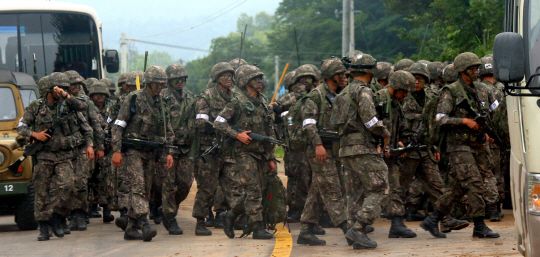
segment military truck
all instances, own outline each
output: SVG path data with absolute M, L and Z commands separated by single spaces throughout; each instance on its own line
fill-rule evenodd
M 17 132 L 17 126 L 24 113 L 24 108 L 39 97 L 39 93 L 38 88 L 32 76 L 25 73 L 8 71 L 0 68 L 0 102 L 2 106 L 0 109 L 0 215 L 15 215 L 15 221 L 19 230 L 37 230 L 38 224 L 34 216 L 34 193 L 31 181 L 32 177 L 33 167 L 31 158 L 26 159 L 19 167 L 15 173 L 8 169 L 8 166 L 21 156 L 24 150 L 23 147 L 26 143 L 26 138 L 18 137 Z

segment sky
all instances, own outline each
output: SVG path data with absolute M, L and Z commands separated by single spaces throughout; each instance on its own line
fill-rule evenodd
M 132 38 L 159 43 L 208 50 L 213 38 L 226 35 L 232 31 L 236 31 L 236 22 L 240 14 L 245 13 L 252 15 L 264 11 L 273 15 L 281 0 L 201 0 L 197 1 L 181 0 L 91 0 L 57 0 L 57 2 L 68 2 L 90 6 L 95 9 L 102 23 L 103 35 L 103 43 L 105 48 L 120 50 L 120 43 L 121 33 L 126 33 L 128 38 Z M 129 45 L 140 53 L 156 50 L 169 52 L 175 60 L 180 59 L 187 61 L 205 56 L 208 52 L 188 50 L 145 44 L 137 42 Z

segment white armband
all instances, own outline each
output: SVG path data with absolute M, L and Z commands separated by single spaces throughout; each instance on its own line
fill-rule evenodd
M 215 121 L 216 122 L 220 122 L 224 123 L 228 121 L 224 118 L 220 116 L 218 116 Z
M 303 126 L 305 126 L 309 124 L 315 124 L 317 123 L 315 119 L 305 119 L 303 122 Z
M 378 117 L 373 117 L 371 120 L 366 123 L 363 124 L 367 127 L 365 128 L 370 128 L 374 125 L 379 121 L 377 118 Z
M 125 121 L 119 120 L 115 120 L 115 123 L 113 124 L 120 126 L 124 128 L 126 128 L 127 124 Z
M 288 114 L 289 111 L 286 111 L 282 113 L 281 112 L 280 116 L 283 117 Z
M 23 118 L 22 118 L 19 120 L 18 127 L 24 126 L 28 127 L 28 125 L 26 123 L 22 122 Z
M 496 101 L 492 103 L 489 108 L 490 112 L 494 111 L 499 105 L 499 104 L 498 100 L 494 100 Z
M 203 120 L 207 121 L 209 120 L 209 116 L 206 114 L 197 114 L 196 117 L 196 119 L 205 119 Z
M 436 115 L 436 121 L 438 121 L 444 117 L 445 116 L 447 115 L 443 113 L 440 113 Z
M 112 120 L 109 116 L 107 119 L 107 123 L 110 123 Z

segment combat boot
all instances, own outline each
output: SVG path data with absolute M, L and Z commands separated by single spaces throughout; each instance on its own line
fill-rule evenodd
M 195 231 L 195 235 L 198 236 L 208 236 L 212 235 L 212 231 L 206 228 L 205 222 L 204 218 L 197 218 L 197 221 Z
M 108 205 L 102 205 L 103 209 L 103 223 L 109 223 L 115 220 L 113 215 L 111 213 L 110 208 L 109 210 Z
M 85 221 L 84 220 L 84 216 L 86 212 L 84 210 L 80 209 L 78 210 L 77 211 L 77 219 L 76 219 L 78 231 L 86 231 L 87 229 L 87 225 Z
M 92 218 L 102 218 L 102 215 L 98 212 L 98 208 L 97 204 L 92 204 L 89 211 L 88 212 L 89 217 Z
M 143 241 L 151 241 L 153 237 L 154 237 L 157 235 L 157 231 L 155 228 L 151 227 L 150 226 L 145 215 L 142 216 L 137 219 L 142 226 L 142 233 Z M 154 219 L 156 218 L 155 216 Z
M 162 217 L 159 211 L 157 210 L 161 207 L 157 207 L 157 206 L 151 211 L 153 212 L 153 216 L 154 224 L 158 225 L 161 224 L 162 220 Z
M 498 213 L 497 206 L 495 205 L 489 205 L 487 209 L 486 213 L 488 217 L 491 222 L 497 222 L 501 220 L 501 218 L 499 215 L 499 211 Z
M 452 231 L 453 230 L 460 230 L 469 226 L 469 225 L 468 221 L 464 220 L 459 220 L 454 218 L 450 215 L 446 215 L 442 222 L 440 224 L 440 231 L 443 233 L 448 233 Z
M 355 249 L 373 249 L 377 247 L 377 243 L 376 242 L 371 240 L 367 235 L 365 228 L 368 224 L 362 224 L 362 228 L 360 229 L 350 228 L 345 235 L 347 239 L 351 240 L 354 242 L 353 247 Z
M 271 239 L 274 237 L 273 234 L 268 232 L 264 227 L 262 222 L 255 222 L 253 225 L 253 239 Z
M 57 213 L 53 213 L 50 218 L 49 220 L 49 224 L 52 228 L 52 231 L 54 235 L 58 237 L 62 237 L 64 236 L 63 229 L 61 226 L 61 222 L 60 220 L 61 216 Z
M 135 228 L 135 225 L 136 219 L 132 218 L 127 218 L 128 220 L 125 230 L 124 239 L 127 240 L 142 240 L 143 238 L 142 234 Z
M 319 220 L 319 222 L 322 228 L 335 228 L 335 226 L 332 221 L 330 217 L 325 215 L 322 215 Z
M 436 210 L 435 210 L 423 221 L 420 223 L 420 227 L 421 227 L 425 230 L 431 233 L 431 235 L 437 238 L 446 238 L 445 234 L 440 232 L 438 227 L 439 223 L 442 219 L 442 218 L 438 211 Z
M 222 229 L 223 227 L 223 220 L 225 216 L 226 212 L 216 212 L 215 219 L 214 228 Z
M 338 228 L 340 228 L 344 234 L 345 236 L 348 230 L 348 226 L 347 221 L 345 221 L 338 225 Z M 345 237 L 349 246 L 353 245 L 354 243 L 354 241 L 346 237 Z
M 303 223 L 297 240 L 297 244 L 300 244 L 312 246 L 322 246 L 326 245 L 326 241 L 320 239 L 315 236 L 313 229 L 313 228 L 317 226 L 315 224 L 307 223 Z
M 115 222 L 116 226 L 120 228 L 124 231 L 125 231 L 128 224 L 128 222 L 127 209 L 123 208 L 121 209 L 120 210 L 120 217 L 116 218 Z
M 415 209 L 411 209 L 406 215 L 406 221 L 408 222 L 419 221 L 423 221 L 426 217 L 426 216 L 418 212 L 419 211 Z
M 212 209 L 213 208 L 209 207 L 209 216 L 207 220 L 206 218 L 205 225 L 207 227 L 213 227 L 216 221 L 216 220 L 212 211 Z
M 235 237 L 234 229 L 234 225 L 235 221 L 238 216 L 238 214 L 232 210 L 223 213 L 225 217 L 221 220 L 223 220 L 223 226 L 224 232 L 227 236 L 228 237 L 232 239 Z
M 176 220 L 175 215 L 174 213 L 169 213 L 163 215 L 164 220 L 168 220 L 164 224 L 165 228 L 168 230 L 170 235 L 179 235 L 183 234 L 183 231 L 179 226 Z M 166 223 L 167 223 L 167 226 L 165 226 Z
M 247 223 L 247 215 L 243 214 L 245 215 L 239 215 L 235 221 L 234 226 L 234 230 L 241 230 L 243 231 Z
M 67 224 L 67 218 L 65 216 L 61 216 L 60 222 L 61 220 L 61 226 L 63 230 L 64 234 L 70 234 L 71 232 Z
M 499 233 L 495 232 L 492 231 L 485 223 L 483 219 L 483 217 L 476 217 L 473 219 L 474 221 L 473 237 L 484 238 L 496 238 L 500 237 Z
M 72 231 L 76 231 L 78 230 L 77 221 L 77 212 L 78 211 L 75 210 L 71 211 L 71 217 L 70 222 L 68 226 L 69 230 Z
M 38 241 L 45 241 L 50 239 L 49 230 L 49 226 L 47 221 L 39 221 L 40 230 L 40 234 L 38 236 Z
M 413 238 L 417 236 L 415 232 L 414 232 L 406 226 L 403 222 L 403 217 L 392 217 L 391 221 L 391 225 L 388 237 L 391 238 Z
M 326 233 L 326 231 L 322 228 L 317 225 L 314 225 L 312 229 L 314 235 L 325 235 Z
M 290 209 L 288 213 L 287 222 L 290 223 L 296 223 L 300 222 L 301 216 L 301 212 L 295 209 Z

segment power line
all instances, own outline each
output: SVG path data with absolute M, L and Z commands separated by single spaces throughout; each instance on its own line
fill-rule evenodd
M 203 20 L 192 24 L 192 25 L 187 26 L 180 29 L 148 36 L 137 38 L 140 39 L 155 37 L 159 37 L 171 35 L 180 33 L 198 27 L 207 23 L 223 15 L 241 5 L 247 1 L 249 0 L 239 0 L 234 3 L 205 18 L 208 20 Z
M 197 48 L 188 47 L 175 45 L 160 43 L 147 41 L 136 39 L 128 39 L 129 41 L 142 43 L 147 44 L 163 46 L 167 47 L 183 49 L 188 50 L 199 51 L 206 52 L 210 52 L 210 50 L 201 49 Z

